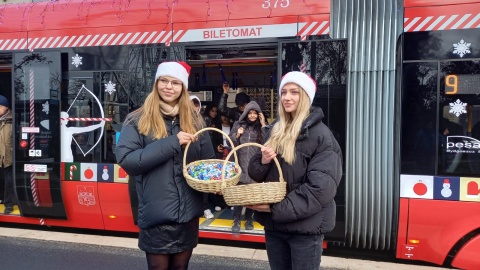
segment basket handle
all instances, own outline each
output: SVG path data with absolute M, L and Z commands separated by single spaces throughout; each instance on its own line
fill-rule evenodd
M 228 134 L 219 129 L 210 127 L 206 127 L 198 131 L 193 135 L 196 136 L 201 133 L 209 130 L 218 132 L 225 136 L 229 143 L 230 143 L 233 149 L 234 145 L 233 142 L 230 138 Z M 187 164 L 186 163 L 186 157 L 188 149 L 191 143 L 191 141 L 189 141 L 186 146 L 185 149 L 183 159 L 184 168 Z M 236 152 L 234 158 L 236 163 L 238 162 L 238 158 Z M 214 151 L 216 151 L 216 149 L 214 146 Z M 230 158 L 230 154 L 228 157 Z
M 222 181 L 222 188 L 226 188 L 225 175 L 225 169 L 227 162 L 230 158 L 233 153 L 236 155 L 236 151 L 240 149 L 241 148 L 249 146 L 255 146 L 260 148 L 264 146 L 262 145 L 257 143 L 253 143 L 249 142 L 250 143 L 244 143 L 233 148 L 229 154 L 227 156 L 222 167 L 222 175 L 221 173 Z M 283 171 L 282 173 L 281 167 L 276 157 L 273 158 L 273 159 L 277 167 L 279 174 L 279 180 L 280 182 L 284 182 Z M 241 172 L 244 173 L 249 173 L 247 172 Z

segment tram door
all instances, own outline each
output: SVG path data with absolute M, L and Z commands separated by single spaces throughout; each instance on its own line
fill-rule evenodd
M 59 137 L 60 131 L 60 109 L 61 61 L 60 52 L 46 52 L 36 53 L 16 53 L 13 57 L 14 69 L 13 73 L 14 81 L 14 115 L 15 185 L 18 198 L 18 205 L 23 216 L 43 218 L 65 219 L 67 218 L 60 187 L 60 164 L 61 150 Z M 39 223 L 44 223 L 42 218 Z
M 344 159 L 342 164 L 345 164 L 346 120 L 346 100 L 347 88 L 346 84 L 347 76 L 347 44 L 346 40 L 314 40 L 305 42 L 290 42 L 280 43 L 281 57 L 278 70 L 279 70 L 278 78 L 291 71 L 301 71 L 311 76 L 317 82 L 317 89 L 312 106 L 321 107 L 325 116 L 323 121 L 331 130 L 341 147 Z M 337 190 L 335 201 L 337 206 L 336 217 L 336 225 L 334 230 L 326 235 L 326 240 L 343 242 L 345 239 L 345 171 L 344 171 L 342 180 Z

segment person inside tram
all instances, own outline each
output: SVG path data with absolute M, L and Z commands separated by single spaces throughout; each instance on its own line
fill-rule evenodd
M 194 95 L 190 95 L 190 100 L 191 100 L 193 105 L 198 113 L 201 113 L 202 107 L 202 105 L 200 99 L 199 100 L 198 96 Z
M 203 117 L 206 127 L 210 127 L 215 128 L 221 130 L 221 122 L 220 115 L 218 112 L 218 108 L 216 105 L 212 104 L 208 104 L 205 108 L 205 110 L 203 114 Z M 209 134 L 212 141 L 212 145 L 213 145 L 216 152 L 217 159 L 221 159 L 223 154 L 222 138 L 222 134 L 218 132 L 213 131 L 209 131 Z
M 204 121 L 206 127 L 210 127 L 217 128 L 219 127 L 218 119 L 215 119 L 217 114 L 217 108 L 207 104 L 205 111 L 201 114 Z M 214 206 L 211 198 L 216 194 L 203 193 L 204 201 L 203 200 L 204 206 L 204 217 L 208 219 L 214 219 L 214 214 L 212 213 Z M 219 143 L 219 133 L 212 131 L 208 131 L 211 141 L 213 146 L 216 151 L 216 155 L 218 156 L 217 151 L 218 153 L 217 147 Z M 201 107 L 201 102 L 199 98 L 194 95 L 190 95 L 190 99 L 192 102 L 196 110 L 200 113 Z
M 221 130 L 226 134 L 230 134 L 233 123 L 227 116 L 223 115 L 221 115 Z M 228 142 L 227 138 L 223 135 L 222 136 L 222 148 L 223 150 L 222 159 L 225 159 L 230 151 L 232 146 L 228 144 Z
M 265 126 L 266 125 L 264 116 L 259 105 L 255 101 L 251 101 L 246 106 L 244 111 L 239 120 L 235 122 L 229 136 L 234 144 L 235 147 L 242 144 L 251 142 L 256 143 L 262 143 L 266 131 Z M 250 146 L 238 150 L 238 162 L 243 172 L 248 172 L 248 164 L 256 149 L 254 147 Z M 231 230 L 236 233 L 240 232 L 241 218 L 243 207 L 241 206 L 235 206 L 233 210 L 233 224 Z M 253 209 L 245 208 L 245 230 L 253 230 L 254 227 L 253 222 Z M 248 176 L 248 173 L 242 173 L 238 185 L 242 185 L 254 183 L 256 182 Z
M 183 152 L 186 145 L 191 143 L 187 157 L 188 163 L 194 160 L 213 159 L 215 155 L 208 133 L 202 133 L 198 136 L 193 135 L 203 127 L 203 122 L 200 115 L 193 109 L 188 92 L 188 79 L 191 67 L 185 62 L 163 62 L 158 66 L 152 90 L 141 107 L 128 115 L 122 128 L 115 152 L 118 164 L 131 176 L 135 176 L 138 204 L 139 248 L 146 253 L 148 269 L 187 269 L 193 250 L 198 244 L 199 230 L 199 219 L 203 214 L 203 194 L 192 189 L 188 184 L 182 172 L 183 166 Z
M 3 202 L 5 207 L 4 214 L 9 214 L 13 212 L 16 201 L 12 172 L 13 156 L 12 140 L 13 136 L 12 131 L 12 113 L 10 109 L 10 104 L 8 100 L 4 95 L 0 95 L 0 160 L 1 164 L 0 168 L 4 181 L 4 193 Z
M 341 148 L 328 127 L 322 121 L 324 115 L 321 108 L 311 106 L 316 92 L 316 84 L 313 79 L 304 73 L 295 71 L 288 73 L 282 78 L 279 89 L 278 118 L 273 123 L 265 138 L 263 146 L 250 160 L 248 171 L 249 176 L 257 182 L 265 182 L 278 181 L 279 175 L 277 166 L 272 162 L 273 157 L 277 157 L 287 184 L 287 195 L 283 200 L 277 203 L 245 206 L 256 211 L 255 219 L 264 226 L 267 254 L 271 269 L 319 269 L 322 251 L 322 244 L 325 233 L 332 231 L 335 226 L 336 207 L 334 198 L 342 177 L 342 155 Z
M 222 86 L 223 90 L 223 93 L 219 101 L 218 105 L 218 109 L 221 114 L 226 116 L 234 122 L 238 120 L 242 114 L 245 108 L 246 104 L 250 102 L 250 98 L 249 95 L 243 92 L 237 93 L 235 97 L 235 102 L 236 106 L 235 108 L 231 108 L 227 107 L 228 94 L 230 87 L 228 83 L 224 82 Z

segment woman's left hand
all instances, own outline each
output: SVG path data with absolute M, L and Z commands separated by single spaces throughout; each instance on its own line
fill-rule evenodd
M 259 205 L 252 205 L 246 206 L 244 207 L 249 208 L 259 212 L 271 212 L 270 205 L 268 204 L 261 204 Z

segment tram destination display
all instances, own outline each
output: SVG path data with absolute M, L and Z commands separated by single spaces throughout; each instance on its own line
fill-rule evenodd
M 476 94 L 480 93 L 480 74 L 450 74 L 445 77 L 445 94 L 449 95 L 458 94 Z

